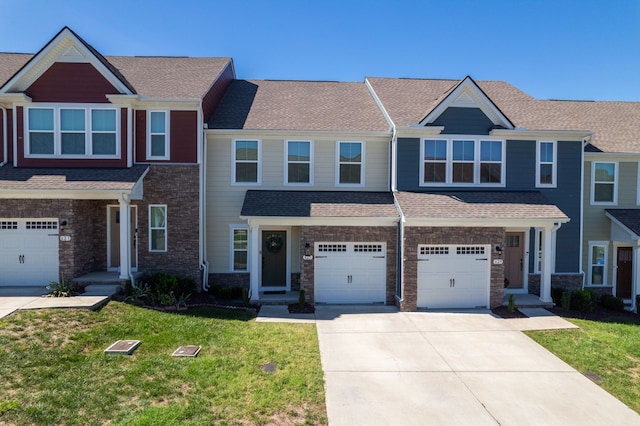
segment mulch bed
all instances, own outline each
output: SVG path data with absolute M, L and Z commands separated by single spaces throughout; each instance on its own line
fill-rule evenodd
M 496 315 L 506 319 L 513 318 L 529 318 L 517 309 L 510 313 L 507 306 L 500 306 L 493 309 L 492 308 L 492 312 Z
M 289 313 L 294 314 L 311 314 L 315 313 L 315 308 L 312 304 L 306 303 L 302 305 L 299 303 L 293 303 L 288 305 L 288 307 Z
M 634 312 L 624 311 L 613 311 L 600 306 L 599 306 L 592 312 L 586 313 L 575 311 L 568 311 L 558 307 L 550 308 L 545 308 L 549 311 L 559 316 L 564 317 L 595 321 L 615 322 L 617 320 L 622 320 L 627 323 L 631 323 L 640 324 L 640 315 Z M 514 312 L 510 312 L 506 306 L 500 306 L 491 310 L 494 314 L 503 318 L 526 318 L 528 317 L 515 308 Z

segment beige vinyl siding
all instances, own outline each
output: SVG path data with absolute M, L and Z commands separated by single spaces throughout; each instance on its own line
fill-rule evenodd
M 369 138 L 360 138 L 352 136 L 342 138 L 325 136 L 313 137 L 296 135 L 277 137 L 235 136 L 215 135 L 207 134 L 207 190 L 206 194 L 207 212 L 207 256 L 211 273 L 230 273 L 230 225 L 246 225 L 246 221 L 239 218 L 246 190 L 329 190 L 388 191 L 389 162 L 388 158 L 389 144 L 387 137 Z M 336 187 L 335 182 L 336 152 L 336 144 L 338 140 L 361 141 L 365 143 L 365 187 Z M 262 144 L 261 150 L 262 154 L 261 163 L 262 174 L 261 185 L 250 185 L 232 184 L 232 143 L 234 139 L 253 140 L 259 139 Z M 285 140 L 312 140 L 314 151 L 313 160 L 314 185 L 306 186 L 290 186 L 284 184 L 284 174 L 285 160 L 284 156 Z M 300 272 L 300 263 L 299 230 L 294 227 L 291 231 L 291 273 Z
M 607 286 L 612 286 L 614 278 L 615 269 L 613 263 L 615 257 L 613 244 L 610 240 L 610 230 L 611 222 L 605 215 L 605 209 L 616 209 L 637 208 L 637 193 L 638 161 L 618 161 L 618 180 L 617 184 L 618 200 L 617 205 L 591 205 L 591 183 L 592 161 L 585 161 L 584 172 L 584 201 L 583 226 L 583 257 L 582 262 L 585 275 L 585 283 L 588 284 L 589 248 L 589 241 L 609 241 L 607 263 Z M 596 161 L 608 162 L 615 160 L 604 159 Z

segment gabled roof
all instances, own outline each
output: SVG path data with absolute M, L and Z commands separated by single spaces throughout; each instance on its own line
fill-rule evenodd
M 370 94 L 365 83 L 347 82 L 297 81 L 247 80 L 235 80 L 231 84 L 217 109 L 211 117 L 208 124 L 209 129 L 293 130 L 314 131 L 346 131 L 361 132 L 389 131 L 389 126 L 381 111 Z
M 547 200 L 540 192 L 534 191 L 458 191 L 436 192 L 401 192 L 396 193 L 396 197 L 405 217 L 409 219 L 415 218 L 452 220 L 469 219 L 533 219 L 568 221 L 568 217 L 555 205 Z
M 606 209 L 605 211 L 607 216 L 611 219 L 616 222 L 624 228 L 636 239 L 640 238 L 640 209 Z
M 284 191 L 250 190 L 246 193 L 240 216 L 247 217 L 287 217 L 310 218 L 328 217 L 399 218 L 398 212 L 395 207 L 392 194 L 388 192 L 340 191 Z
M 55 60 L 92 62 L 97 69 L 108 76 L 111 82 L 118 81 L 122 93 L 138 94 L 143 97 L 178 99 L 201 99 L 225 68 L 232 65 L 231 58 L 150 57 L 103 56 L 94 48 L 68 28 L 66 26 L 36 54 L 0 53 L 0 92 L 20 92 L 51 65 Z

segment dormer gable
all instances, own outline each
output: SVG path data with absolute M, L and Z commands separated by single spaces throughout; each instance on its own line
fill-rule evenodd
M 505 116 L 497 106 L 485 93 L 469 75 L 442 95 L 435 105 L 418 124 L 418 126 L 429 126 L 440 125 L 443 118 L 447 116 L 453 116 L 457 115 L 455 111 L 466 111 L 465 115 L 472 115 L 488 124 L 487 133 L 493 128 L 514 129 L 515 127 L 509 118 Z
M 105 94 L 135 94 L 135 90 L 117 70 L 97 51 L 67 27 L 65 27 L 35 55 L 10 79 L 0 89 L 0 95 L 22 93 L 35 101 L 46 102 L 74 102 L 78 101 L 91 102 L 99 101 L 106 102 Z M 75 99 L 73 92 L 82 93 L 81 99 Z

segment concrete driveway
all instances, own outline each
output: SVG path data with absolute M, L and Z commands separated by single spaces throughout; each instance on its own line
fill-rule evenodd
M 491 316 L 488 311 L 436 312 L 399 313 L 394 307 L 348 306 L 316 306 L 316 320 L 323 368 L 325 376 L 327 410 L 330 425 L 582 425 L 640 425 L 640 416 L 585 377 L 512 326 L 510 322 Z

